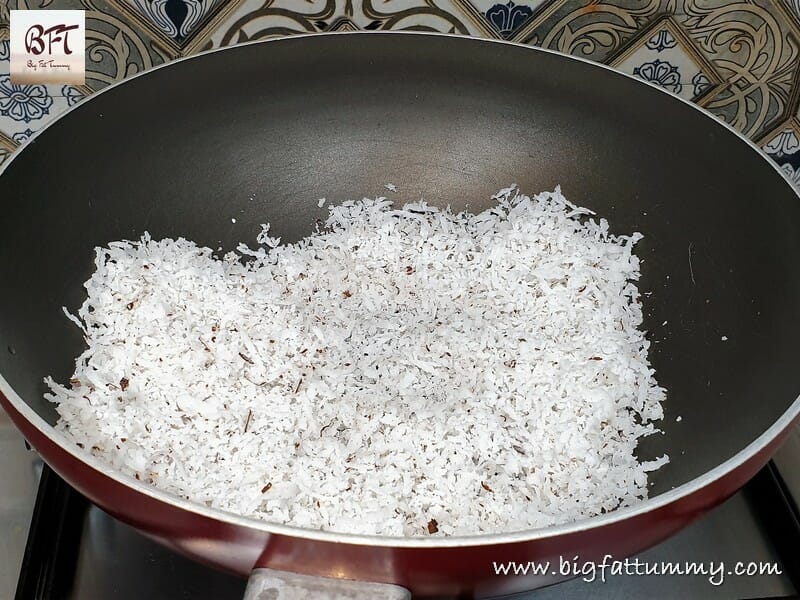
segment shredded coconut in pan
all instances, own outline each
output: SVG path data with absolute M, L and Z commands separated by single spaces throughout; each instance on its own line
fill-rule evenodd
M 80 446 L 125 474 L 190 500 L 235 513 L 305 527 L 355 533 L 414 536 L 507 532 L 563 524 L 634 503 L 647 496 L 647 472 L 661 467 L 668 457 L 641 463 L 634 454 L 639 438 L 654 432 L 664 395 L 649 364 L 636 282 L 641 272 L 632 248 L 641 235 L 612 236 L 607 222 L 565 200 L 559 189 L 530 198 L 511 188 L 498 192 L 495 206 L 478 214 L 456 213 L 419 202 L 398 208 L 382 197 L 330 206 L 326 226 L 297 243 L 280 245 L 265 225 L 255 250 L 243 245 L 220 260 L 209 250 L 184 239 L 121 241 L 96 250 L 96 270 L 85 286 L 89 296 L 77 314 L 88 344 L 67 387 L 47 378 L 60 418 L 57 428 Z

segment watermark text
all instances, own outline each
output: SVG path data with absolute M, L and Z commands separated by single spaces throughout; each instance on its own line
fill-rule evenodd
M 769 562 L 743 561 L 727 564 L 723 561 L 694 562 L 690 561 L 648 561 L 637 558 L 614 559 L 613 555 L 605 555 L 601 561 L 583 561 L 576 555 L 572 560 L 562 557 L 556 562 L 521 562 L 513 561 L 492 563 L 495 575 L 512 576 L 521 576 L 525 575 L 579 577 L 589 583 L 597 581 L 604 583 L 612 576 L 698 576 L 705 577 L 712 586 L 721 586 L 728 576 L 770 576 L 781 575 L 783 571 L 777 563 Z

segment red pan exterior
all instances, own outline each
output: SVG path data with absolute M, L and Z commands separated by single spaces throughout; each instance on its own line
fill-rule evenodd
M 732 495 L 763 467 L 792 428 L 791 423 L 762 449 L 736 468 L 702 488 L 668 504 L 622 520 L 567 534 L 504 544 L 432 548 L 370 546 L 314 540 L 267 532 L 195 513 L 154 498 L 107 476 L 67 452 L 17 412 L 7 398 L 0 393 L 0 403 L 28 441 L 60 476 L 105 511 L 176 551 L 218 568 L 245 575 L 255 567 L 266 567 L 315 575 L 400 584 L 412 590 L 415 596 L 479 598 L 537 588 L 565 579 L 560 576 L 499 576 L 494 573 L 493 562 L 518 561 L 558 564 L 559 558 L 601 561 L 608 554 L 621 559 L 662 541 Z

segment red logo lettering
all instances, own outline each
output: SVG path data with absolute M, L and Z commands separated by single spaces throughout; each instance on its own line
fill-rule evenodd
M 47 54 L 53 54 L 53 46 L 60 43 L 63 49 L 63 54 L 68 55 L 73 53 L 69 46 L 69 32 L 79 28 L 79 25 L 72 25 L 58 24 L 45 30 L 41 25 L 35 25 L 29 28 L 25 37 L 25 47 L 27 52 L 37 56 L 43 54 L 46 49 Z

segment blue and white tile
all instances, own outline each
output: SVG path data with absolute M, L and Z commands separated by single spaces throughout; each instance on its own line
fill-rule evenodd
M 10 79 L 10 75 L 6 73 L 0 76 L 0 130 L 8 137 L 15 140 L 20 136 L 24 136 L 26 131 L 36 131 L 54 118 L 66 108 L 66 99 L 52 94 L 52 87 L 39 84 L 13 84 Z
M 0 166 L 2 166 L 15 150 L 16 144 L 11 136 L 3 133 L 3 127 L 0 123 Z M 0 43 L 0 78 L 9 74 L 9 42 L 3 39 Z
M 207 15 L 224 0 L 128 0 L 128 3 L 133 5 L 137 11 L 163 34 L 174 41 L 180 42 L 191 36 Z
M 799 189 L 800 187 L 800 129 L 797 123 L 790 122 L 768 136 L 762 144 L 763 151 L 774 160 Z
M 66 99 L 67 105 L 69 107 L 74 106 L 86 98 L 86 94 L 80 89 L 74 86 L 68 85 L 60 85 L 60 95 Z
M 2 73 L 0 77 L 0 131 L 19 144 L 23 143 L 36 132 L 63 112 L 83 99 L 83 93 L 77 88 L 66 85 L 12 84 L 9 73 Z
M 9 139 L 19 144 L 23 143 L 38 130 L 65 110 L 81 101 L 84 97 L 84 91 L 71 85 L 47 84 L 14 84 L 10 82 L 9 67 L 9 41 L 0 41 L 0 131 Z
M 687 100 L 697 100 L 719 83 L 718 78 L 696 58 L 671 26 L 663 22 L 644 36 L 624 55 L 612 64 L 620 70 L 655 84 Z
M 539 7 L 543 4 L 545 0 L 465 0 L 471 4 L 490 26 L 492 30 L 502 38 L 507 39 L 511 37 L 524 26 L 528 23 Z

